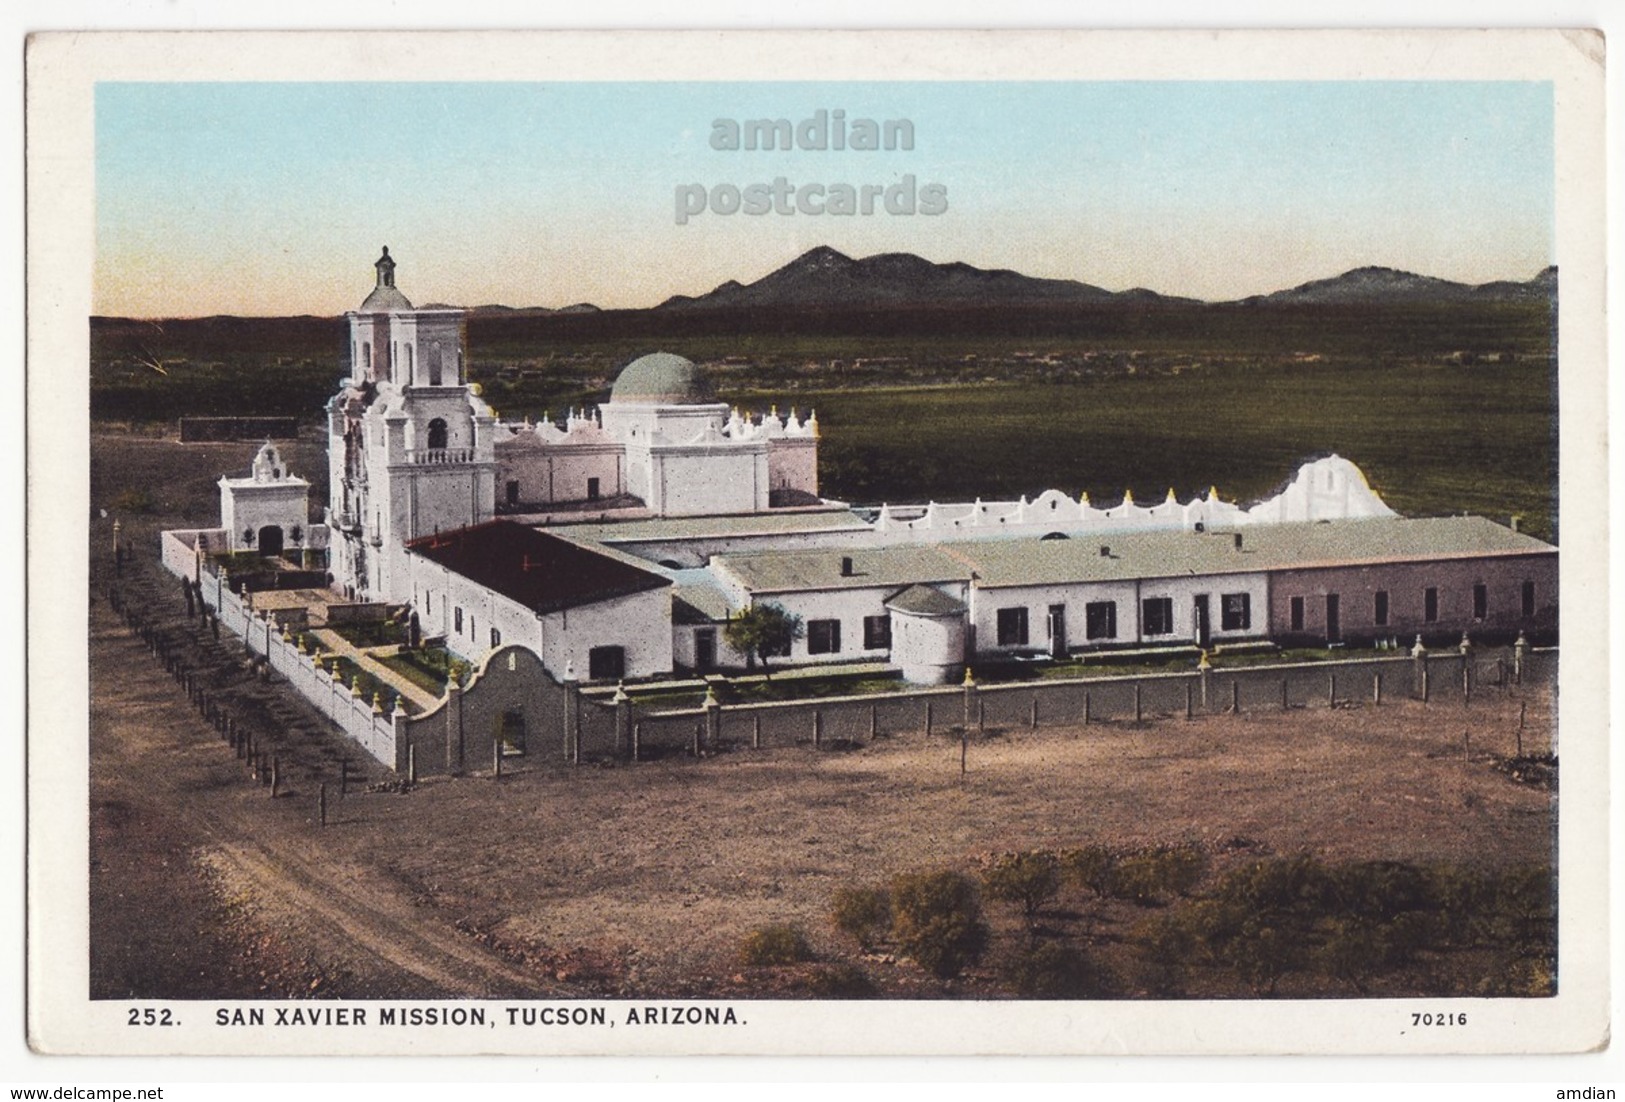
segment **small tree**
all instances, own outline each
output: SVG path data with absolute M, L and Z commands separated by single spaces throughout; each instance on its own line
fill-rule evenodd
M 731 648 L 746 655 L 747 661 L 753 668 L 755 658 L 760 657 L 766 672 L 770 655 L 786 654 L 793 642 L 804 634 L 804 626 L 800 617 L 775 604 L 757 604 L 743 610 L 729 621 L 724 630 L 724 638 Z
M 952 978 L 984 954 L 990 933 L 982 918 L 975 883 L 958 873 L 947 872 L 901 875 L 892 882 L 893 932 L 902 952 L 938 977 Z
M 982 872 L 983 885 L 989 897 L 1000 901 L 1020 904 L 1025 917 L 1031 922 L 1042 907 L 1058 894 L 1060 884 L 1059 865 L 1054 855 L 1044 850 L 1002 855 Z
M 1103 899 L 1111 894 L 1118 856 L 1104 846 L 1091 845 L 1085 847 L 1064 851 L 1059 858 L 1065 876 L 1076 884 L 1091 891 L 1097 898 Z
M 1111 977 L 1083 949 L 1053 942 L 1047 942 L 1019 954 L 1006 968 L 1007 979 L 1019 994 L 1032 998 L 1081 999 L 1099 997 L 1111 990 Z
M 854 938 L 864 950 L 871 949 L 879 938 L 889 929 L 892 921 L 890 900 L 884 888 L 870 887 L 841 887 L 835 892 L 833 903 L 833 919 L 837 927 Z

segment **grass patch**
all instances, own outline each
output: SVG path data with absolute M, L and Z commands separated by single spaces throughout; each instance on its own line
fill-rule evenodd
M 379 663 L 396 672 L 414 684 L 438 697 L 444 695 L 451 671 L 454 666 L 461 667 L 462 663 L 443 648 L 436 647 L 416 650 L 404 649 L 392 656 L 375 658 Z
M 897 675 L 853 674 L 821 676 L 782 676 L 778 678 L 722 682 L 717 689 L 719 699 L 724 705 L 763 703 L 893 693 L 908 688 Z M 644 709 L 681 710 L 702 707 L 707 690 L 700 688 L 638 690 L 630 686 L 626 689 L 637 706 Z
M 405 642 L 405 633 L 399 624 L 385 620 L 373 620 L 371 621 L 355 621 L 328 625 L 329 629 L 354 646 L 361 648 L 398 644 Z

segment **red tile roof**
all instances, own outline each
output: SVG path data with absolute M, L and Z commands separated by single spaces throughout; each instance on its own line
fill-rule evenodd
M 542 614 L 671 586 L 669 578 L 564 539 L 506 520 L 493 521 L 408 542 L 408 550 Z

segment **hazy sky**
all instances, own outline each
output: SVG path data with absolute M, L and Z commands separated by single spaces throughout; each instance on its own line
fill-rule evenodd
M 362 300 L 381 244 L 392 248 L 400 287 L 416 303 L 649 306 L 674 293 L 700 293 L 729 278 L 752 281 L 819 243 L 856 256 L 903 250 L 934 259 L 1219 300 L 1266 292 L 1371 263 L 1469 282 L 1528 278 L 1553 261 L 1553 131 L 1551 86 L 1527 82 L 1114 83 L 101 84 L 96 97 L 97 313 L 127 315 L 342 313 Z M 850 214 L 704 212 L 677 224 L 679 187 L 757 184 L 895 185 L 905 177 L 946 190 L 943 214 Z M 821 108 L 855 118 L 913 122 L 913 150 L 721 151 L 711 148 L 714 119 L 808 118 Z

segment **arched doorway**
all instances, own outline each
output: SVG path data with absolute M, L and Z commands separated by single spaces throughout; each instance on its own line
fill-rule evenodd
M 258 534 L 258 541 L 259 553 L 263 556 L 270 557 L 279 555 L 283 552 L 284 536 L 282 528 L 277 525 L 267 525 L 260 528 Z

